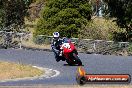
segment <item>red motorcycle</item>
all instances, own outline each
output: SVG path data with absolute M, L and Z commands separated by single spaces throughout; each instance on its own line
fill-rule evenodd
M 81 66 L 82 65 L 82 61 L 79 59 L 77 50 L 76 50 L 75 46 L 69 39 L 65 38 L 64 40 L 63 38 L 63 44 L 62 44 L 60 49 L 62 50 L 62 54 L 61 58 L 64 62 L 65 61 L 70 65 L 77 65 Z

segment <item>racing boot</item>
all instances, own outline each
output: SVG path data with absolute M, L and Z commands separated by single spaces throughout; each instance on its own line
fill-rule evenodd
M 59 56 L 57 56 L 55 57 L 57 62 L 61 61 L 60 60 Z

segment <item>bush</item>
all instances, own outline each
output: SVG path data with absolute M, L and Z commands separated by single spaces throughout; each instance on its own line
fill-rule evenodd
M 47 35 L 52 35 L 53 32 L 56 31 L 60 32 L 62 36 L 71 37 L 78 37 L 78 31 L 81 30 L 81 26 L 84 25 L 86 25 L 87 21 L 91 19 L 91 7 L 88 2 L 87 0 L 80 0 L 82 1 L 78 0 L 47 0 L 45 7 L 42 9 L 41 13 L 41 17 L 37 25 L 37 28 L 35 32 L 35 35 L 42 35 L 40 34 Z
M 132 44 L 131 42 L 128 48 L 129 52 L 132 52 Z
M 92 21 L 88 23 L 86 27 L 83 27 L 83 30 L 80 31 L 80 38 L 94 39 L 107 40 L 115 40 L 115 36 L 114 33 L 119 33 L 124 31 L 120 30 L 120 28 L 116 25 L 117 24 L 111 21 L 113 20 L 107 20 L 103 18 L 98 18 L 98 17 L 92 20 Z

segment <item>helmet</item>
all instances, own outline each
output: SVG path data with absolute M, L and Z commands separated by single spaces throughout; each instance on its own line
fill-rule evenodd
M 59 32 L 54 32 L 53 35 L 54 40 L 57 41 L 58 41 L 60 35 Z
M 60 36 L 59 32 L 54 32 L 53 35 L 54 39 L 55 38 Z

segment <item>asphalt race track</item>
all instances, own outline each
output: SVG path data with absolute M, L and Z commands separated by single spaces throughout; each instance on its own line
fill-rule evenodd
M 56 77 L 50 78 L 46 78 L 31 80 L 22 80 L 14 81 L 0 82 L 0 86 L 16 86 L 33 85 L 44 84 L 51 85 L 49 84 L 56 85 L 68 85 L 77 84 L 75 78 L 77 67 L 78 66 L 70 66 L 66 65 L 65 66 L 66 62 L 59 61 L 61 62 L 56 62 L 54 58 L 54 54 L 52 52 L 40 51 L 22 50 L 5 49 L 1 49 L 0 52 L 0 60 L 3 61 L 18 62 L 16 63 L 29 64 L 35 66 L 36 66 L 53 69 L 59 71 L 60 73 L 60 75 Z M 122 56 L 110 56 L 99 55 L 87 54 L 79 53 L 80 59 L 82 60 L 85 70 L 86 68 L 87 73 L 92 74 L 130 74 L 132 77 L 132 57 Z

